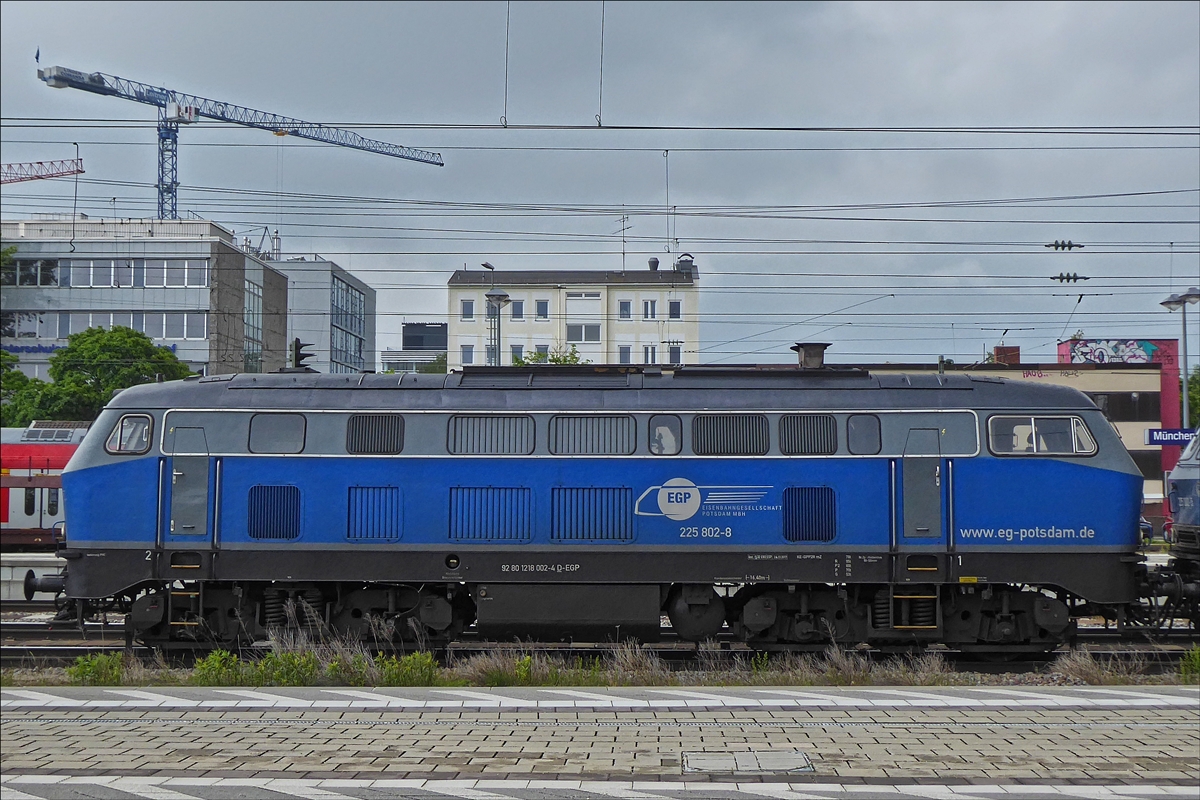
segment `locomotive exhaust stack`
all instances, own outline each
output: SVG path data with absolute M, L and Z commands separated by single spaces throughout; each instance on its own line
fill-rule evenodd
M 825 368 L 824 357 L 825 350 L 832 345 L 828 343 L 797 343 L 789 348 L 797 352 L 799 359 L 799 367 L 805 370 L 814 369 L 821 369 Z

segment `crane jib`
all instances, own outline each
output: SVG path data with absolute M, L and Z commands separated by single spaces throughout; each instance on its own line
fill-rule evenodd
M 299 120 L 183 93 L 97 72 L 87 73 L 59 66 L 37 70 L 37 77 L 53 88 L 74 88 L 98 94 L 118 97 L 160 108 L 159 135 L 160 150 L 170 149 L 165 158 L 160 152 L 160 173 L 158 177 L 159 207 L 159 218 L 176 219 L 177 162 L 174 156 L 178 125 L 203 117 L 326 143 L 438 166 L 445 165 L 440 154 L 366 138 L 352 131 Z M 180 112 L 168 116 L 168 108 Z

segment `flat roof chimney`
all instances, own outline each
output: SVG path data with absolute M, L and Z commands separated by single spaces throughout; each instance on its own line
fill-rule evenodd
M 797 352 L 799 359 L 799 368 L 804 369 L 824 369 L 824 351 L 832 345 L 828 343 L 802 343 L 798 342 L 789 349 Z

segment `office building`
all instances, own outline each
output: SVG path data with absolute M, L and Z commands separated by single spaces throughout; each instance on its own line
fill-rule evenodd
M 126 326 L 146 333 L 156 344 L 168 347 L 195 370 L 205 374 L 272 371 L 285 365 L 288 279 L 251 252 L 237 246 L 233 233 L 208 220 L 99 220 L 80 217 L 2 222 L 0 234 L 4 247 L 17 247 L 13 264 L 0 270 L 0 347 L 20 357 L 22 370 L 32 377 L 48 379 L 48 361 L 53 352 L 66 346 L 68 335 L 94 327 Z
M 296 338 L 313 346 L 305 349 L 316 356 L 305 364 L 323 373 L 352 373 L 375 369 L 376 311 L 376 295 L 374 289 L 332 261 L 316 255 L 269 261 L 271 267 L 286 275 L 288 282 L 288 303 L 287 326 L 289 343 Z

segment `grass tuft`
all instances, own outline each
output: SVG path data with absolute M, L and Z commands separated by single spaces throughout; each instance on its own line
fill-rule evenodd
M 1193 646 L 1186 652 L 1181 660 L 1179 667 L 1179 672 L 1181 680 L 1185 683 L 1194 684 L 1200 684 L 1200 646 Z

